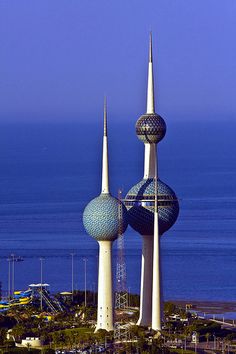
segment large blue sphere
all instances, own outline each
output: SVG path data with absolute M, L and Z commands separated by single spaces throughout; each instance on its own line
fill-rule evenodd
M 86 207 L 83 214 L 83 223 L 87 233 L 98 241 L 113 241 L 117 238 L 119 233 L 123 233 L 126 229 L 128 224 L 128 217 L 126 207 L 118 199 L 113 197 L 109 194 L 101 194 L 90 202 Z M 119 210 L 122 211 L 122 218 L 119 217 Z
M 142 235 L 153 235 L 154 229 L 154 206 L 155 184 L 153 179 L 142 179 L 139 183 L 132 187 L 126 196 L 126 200 L 125 204 L 128 211 L 128 220 L 131 227 Z M 169 229 L 170 229 L 177 219 L 179 212 L 179 206 L 177 198 L 173 190 L 159 179 L 158 180 L 158 206 L 159 228 L 160 236 Z

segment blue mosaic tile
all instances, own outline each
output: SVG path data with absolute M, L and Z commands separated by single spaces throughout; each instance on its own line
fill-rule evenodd
M 88 234 L 98 241 L 106 240 L 111 241 L 115 240 L 120 232 L 124 233 L 127 227 L 128 223 L 128 217 L 126 207 L 118 199 L 113 197 L 109 194 L 101 194 L 101 195 L 92 200 L 86 207 L 83 214 L 83 223 L 86 230 Z M 119 209 L 120 205 L 122 208 L 122 221 L 119 217 Z
M 142 235 L 153 235 L 154 225 L 154 206 L 155 184 L 153 179 L 143 179 L 129 190 L 125 198 L 125 202 L 128 212 L 128 221 L 131 227 Z M 169 229 L 170 229 L 177 219 L 179 212 L 179 204 L 176 196 L 173 190 L 159 179 L 158 180 L 158 205 L 159 227 L 159 232 L 161 235 Z

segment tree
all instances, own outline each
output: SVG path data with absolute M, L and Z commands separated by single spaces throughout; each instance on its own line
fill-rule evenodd
M 17 325 L 13 327 L 12 331 L 12 335 L 14 336 L 16 340 L 20 340 L 23 335 L 27 332 L 27 330 L 23 324 L 17 324 Z
M 207 349 L 209 345 L 209 338 L 211 335 L 208 331 L 205 335 L 205 337 L 207 341 Z
M 168 316 L 176 312 L 176 305 L 170 302 L 166 302 L 164 305 L 164 311 L 167 316 Z
M 7 330 L 4 328 L 0 328 L 0 344 L 3 345 L 6 338 Z
M 27 346 L 28 351 L 30 351 L 31 345 L 28 341 Z
M 52 334 L 53 343 L 56 349 L 58 346 L 59 346 L 61 338 L 60 332 L 58 331 L 54 332 Z

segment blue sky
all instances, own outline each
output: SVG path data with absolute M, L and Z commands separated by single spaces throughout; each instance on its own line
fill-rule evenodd
M 117 120 L 134 120 L 145 111 L 148 39 L 149 29 L 153 31 L 156 90 L 156 110 L 168 120 L 222 120 L 235 119 L 236 107 L 235 93 L 236 89 L 236 0 L 230 0 L 49 0 L 0 0 L 0 121 L 43 121 L 69 121 L 96 120 L 101 115 L 104 92 L 108 97 L 109 113 Z

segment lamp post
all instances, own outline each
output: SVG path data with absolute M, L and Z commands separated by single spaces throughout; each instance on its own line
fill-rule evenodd
M 93 282 L 93 305 L 95 306 L 96 301 L 95 294 L 96 290 L 95 286 L 95 282 Z
M 72 297 L 72 301 L 73 303 L 74 295 L 74 259 L 75 253 L 71 253 L 71 287 Z
M 15 255 L 13 254 L 11 254 L 12 262 L 12 295 L 14 295 L 14 284 L 15 270 L 15 264 L 14 266 L 15 257 L 14 259 Z
M 130 294 L 131 290 L 131 287 L 128 287 L 128 307 L 130 307 L 130 298 L 131 292 Z
M 107 347 L 107 338 L 110 338 L 110 336 L 105 336 L 105 341 L 104 346 L 105 344 L 105 351 Z
M 40 281 L 41 285 L 40 283 L 41 288 L 40 295 L 40 308 L 42 312 L 43 306 L 43 296 L 42 291 L 43 275 L 43 260 L 45 260 L 41 257 L 39 258 L 40 262 Z
M 9 258 L 11 257 L 7 258 L 8 264 L 8 298 L 10 301 L 11 293 L 11 258 Z
M 86 308 L 87 305 L 87 258 L 83 258 L 84 264 L 84 302 Z

